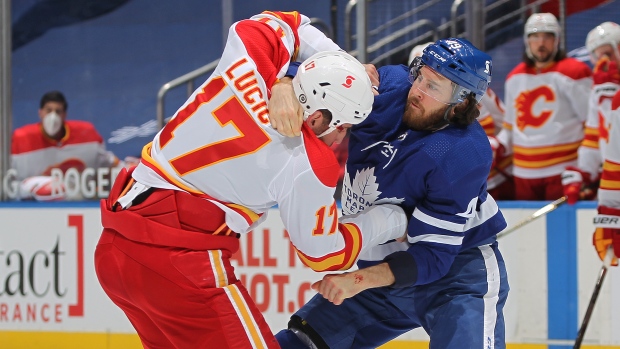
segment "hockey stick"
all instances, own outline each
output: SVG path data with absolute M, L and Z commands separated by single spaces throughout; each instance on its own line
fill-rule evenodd
M 525 219 L 497 234 L 497 240 L 511 233 L 534 220 L 540 217 L 545 215 L 554 210 L 566 202 L 567 198 L 568 197 L 564 196 L 544 206 Z
M 585 314 L 580 328 L 577 335 L 575 343 L 573 349 L 577 349 L 581 348 L 581 345 L 595 305 L 604 280 L 614 255 L 613 248 L 610 247 L 607 252 L 602 266 L 592 295 Z

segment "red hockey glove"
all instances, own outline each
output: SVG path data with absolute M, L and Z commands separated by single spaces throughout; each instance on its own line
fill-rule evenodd
M 567 203 L 572 205 L 576 203 L 580 199 L 583 185 L 586 185 L 590 183 L 590 175 L 576 167 L 569 166 L 562 172 L 561 176 L 564 194 L 567 198 Z
M 615 60 L 611 60 L 607 55 L 603 55 L 597 62 L 593 70 L 593 80 L 594 84 L 600 84 L 608 82 L 620 84 L 620 73 L 617 62 Z
M 618 265 L 618 255 L 620 255 L 620 209 L 617 209 L 604 206 L 599 206 L 598 210 L 599 214 L 595 216 L 593 222 L 596 229 L 593 235 L 593 244 L 601 260 L 604 260 L 611 246 L 614 254 L 611 265 L 616 266 Z
M 24 179 L 20 184 L 20 198 L 23 200 L 50 201 L 58 201 L 66 199 L 64 184 L 58 180 L 58 178 L 50 176 L 35 176 Z
M 496 137 L 491 136 L 487 136 L 490 143 L 492 151 L 493 157 L 493 161 L 491 167 L 492 169 L 496 167 L 498 162 L 504 157 L 505 153 L 505 147 L 498 141 Z

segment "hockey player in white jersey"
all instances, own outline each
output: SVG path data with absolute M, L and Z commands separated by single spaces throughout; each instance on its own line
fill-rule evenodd
M 495 236 L 507 225 L 494 200 L 486 191 L 486 181 L 492 161 L 491 149 L 486 134 L 476 119 L 479 115 L 477 104 L 485 93 L 491 78 L 492 58 L 465 40 L 456 38 L 437 41 L 409 66 L 387 66 L 378 68 L 377 91 L 371 115 L 363 122 L 352 127 L 349 144 L 349 155 L 341 203 L 344 214 L 360 214 L 380 203 L 399 203 L 410 216 L 406 242 L 390 242 L 373 248 L 361 255 L 357 271 L 326 276 L 312 287 L 320 292 L 291 317 L 288 328 L 275 335 L 282 348 L 375 348 L 414 328 L 422 327 L 430 336 L 430 349 L 505 348 L 503 309 L 509 290 L 505 266 Z
M 620 255 L 620 92 L 617 92 L 612 100 L 611 111 L 609 121 L 609 141 L 604 156 L 603 168 L 598 193 L 598 214 L 594 219 L 595 231 L 593 235 L 593 244 L 601 260 L 605 260 L 607 253 L 613 253 L 611 265 L 617 266 Z
M 515 199 L 520 200 L 554 200 L 564 195 L 561 176 L 566 166 L 577 166 L 577 151 L 584 137 L 584 123 L 587 115 L 588 97 L 592 84 L 591 71 L 586 64 L 573 58 L 567 58 L 559 43 L 562 30 L 555 16 L 550 13 L 537 13 L 531 15 L 526 22 L 524 30 L 525 55 L 523 60 L 508 75 L 505 82 L 504 97 L 506 109 L 504 127 L 496 137 L 507 155 L 513 154 L 513 177 L 515 185 Z
M 600 178 L 601 168 L 607 145 L 609 141 L 611 105 L 613 97 L 620 88 L 620 71 L 618 67 L 620 60 L 619 46 L 620 42 L 620 25 L 613 22 L 604 22 L 592 29 L 588 34 L 586 40 L 586 47 L 590 55 L 590 61 L 594 64 L 593 75 L 593 85 L 590 95 L 588 106 L 588 114 L 585 126 L 585 137 L 578 151 L 578 163 L 576 167 L 569 167 L 562 173 L 562 180 L 565 195 L 569 204 L 573 204 L 580 199 L 592 199 L 596 196 L 597 183 Z
M 381 205 L 354 217 L 341 218 L 333 197 L 338 173 L 338 163 L 329 145 L 342 139 L 350 126 L 363 121 L 371 111 L 373 98 L 370 81 L 361 63 L 339 49 L 335 44 L 310 25 L 309 19 L 296 12 L 266 12 L 232 25 L 221 59 L 213 74 L 194 92 L 168 123 L 143 150 L 141 162 L 133 172 L 121 172 L 108 199 L 102 202 L 102 222 L 104 229 L 95 253 L 96 272 L 103 289 L 130 319 L 146 348 L 278 348 L 278 344 L 257 307 L 235 274 L 230 259 L 239 246 L 238 236 L 249 232 L 264 220 L 269 209 L 276 205 L 298 255 L 304 264 L 317 271 L 346 270 L 354 264 L 359 255 L 373 246 L 404 235 L 407 219 L 402 209 L 394 205 Z M 277 80 L 284 77 L 292 61 L 304 61 L 293 80 L 294 96 L 306 113 L 300 137 L 286 138 L 269 125 L 268 101 Z

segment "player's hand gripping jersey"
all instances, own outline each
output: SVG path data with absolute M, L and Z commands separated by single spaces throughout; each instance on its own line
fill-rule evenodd
M 133 174 L 135 180 L 145 186 L 185 191 L 216 204 L 225 214 L 225 224 L 234 232 L 247 233 L 263 220 L 268 209 L 278 204 L 284 225 L 299 256 L 306 265 L 317 271 L 348 269 L 368 246 L 379 244 L 404 234 L 406 219 L 401 209 L 393 205 L 379 206 L 367 215 L 340 219 L 333 196 L 340 167 L 331 149 L 304 124 L 301 137 L 287 139 L 271 128 L 268 117 L 268 102 L 271 86 L 284 76 L 291 61 L 302 61 L 319 51 L 340 49 L 309 23 L 309 19 L 297 13 L 265 12 L 248 20 L 237 22 L 231 27 L 226 46 L 219 64 L 206 82 L 198 88 L 150 144 L 143 149 L 142 161 Z
M 428 284 L 446 275 L 459 251 L 493 242 L 497 233 L 507 225 L 494 200 L 486 191 L 486 182 L 491 164 L 491 151 L 486 134 L 477 121 L 464 129 L 451 125 L 434 132 L 412 130 L 402 123 L 408 92 L 412 86 L 408 79 L 408 69 L 404 66 L 387 66 L 379 69 L 381 83 L 369 118 L 353 128 L 349 142 L 349 157 L 343 187 L 341 205 L 345 214 L 353 214 L 371 209 L 382 203 L 395 203 L 401 205 L 410 216 L 408 227 L 408 243 L 392 242 L 374 247 L 360 256 L 359 267 L 379 262 L 393 252 L 406 251 L 417 267 L 407 272 L 416 274 L 414 285 Z M 448 151 L 455 148 L 459 151 Z

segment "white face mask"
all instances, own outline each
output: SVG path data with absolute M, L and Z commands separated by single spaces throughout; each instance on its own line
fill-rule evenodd
M 61 116 L 55 112 L 51 112 L 43 117 L 42 124 L 44 130 L 48 136 L 52 136 L 56 135 L 61 128 L 63 123 Z

